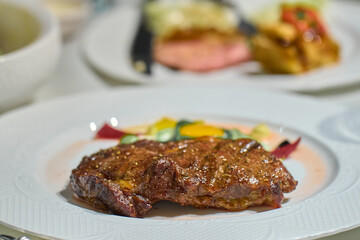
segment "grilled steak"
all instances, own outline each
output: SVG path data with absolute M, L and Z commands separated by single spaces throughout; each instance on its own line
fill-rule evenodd
M 283 194 L 294 190 L 297 183 L 281 162 L 269 152 L 265 151 L 259 143 L 249 139 L 227 140 L 210 137 L 205 137 L 194 139 L 163 143 L 147 140 L 142 140 L 132 144 L 121 144 L 108 149 L 102 150 L 90 156 L 85 156 L 78 167 L 72 171 L 70 182 L 76 196 L 95 207 L 115 214 L 133 217 L 143 217 L 153 203 L 162 200 L 168 200 L 185 206 L 190 205 L 202 208 L 212 207 L 233 210 L 240 210 L 252 206 L 267 205 L 275 208 L 279 207 L 283 199 Z

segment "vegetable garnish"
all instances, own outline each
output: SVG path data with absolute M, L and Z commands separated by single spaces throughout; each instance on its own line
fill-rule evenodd
M 209 136 L 222 137 L 224 134 L 224 130 L 220 128 L 208 125 L 201 123 L 193 123 L 182 127 L 180 130 L 180 134 L 186 136 L 192 137 L 193 138 L 205 136 Z
M 326 34 L 326 30 L 323 21 L 320 17 L 319 14 L 316 9 L 313 9 L 306 6 L 295 6 L 284 4 L 282 7 L 282 15 L 281 17 L 282 21 L 286 22 L 293 25 L 295 27 L 301 32 L 303 33 L 309 30 L 313 30 L 317 34 L 321 35 L 325 35 Z
M 288 158 L 291 153 L 295 151 L 297 147 L 301 140 L 301 138 L 298 138 L 295 142 L 287 144 L 282 144 L 277 148 L 273 151 L 272 150 L 272 154 L 278 158 L 283 159 L 284 159 Z
M 165 117 L 152 124 L 148 129 L 147 134 L 150 135 L 154 135 L 158 132 L 165 129 L 173 128 L 176 126 L 177 122 L 176 120 L 169 118 Z
M 267 137 L 271 134 L 271 132 L 269 128 L 266 124 L 260 123 L 254 127 L 249 135 L 250 137 L 254 138 L 254 139 L 259 141 Z
M 101 138 L 104 139 L 118 139 L 127 134 L 126 133 L 126 132 L 120 130 L 115 128 L 110 125 L 106 123 L 99 129 L 95 137 L 97 139 Z
M 244 138 L 253 139 L 259 142 L 267 151 L 271 151 L 269 146 L 264 142 L 271 135 L 271 131 L 267 125 L 262 123 L 253 127 L 250 133 L 246 134 L 236 128 L 226 129 L 215 125 L 211 125 L 201 120 L 196 121 L 182 120 L 176 120 L 169 118 L 163 118 L 144 128 L 142 125 L 138 130 L 135 126 L 130 130 L 126 131 L 115 128 L 106 123 L 100 128 L 95 137 L 97 139 L 113 139 L 118 140 L 120 144 L 131 144 L 142 139 L 148 139 L 161 142 L 176 141 L 187 139 L 191 139 L 206 136 L 212 136 L 218 138 L 235 140 Z M 289 157 L 289 156 L 297 147 L 301 139 L 300 138 L 292 144 L 286 140 L 275 149 L 271 153 L 278 158 L 284 159 Z
M 120 144 L 130 144 L 135 142 L 139 140 L 139 137 L 137 135 L 131 134 L 127 134 L 123 135 L 120 139 Z

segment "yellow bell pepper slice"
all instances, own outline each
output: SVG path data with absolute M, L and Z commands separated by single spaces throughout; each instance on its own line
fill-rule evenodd
M 150 135 L 154 135 L 159 131 L 168 128 L 175 128 L 177 121 L 173 119 L 165 117 L 152 124 L 148 129 L 147 134 Z
M 190 137 L 194 138 L 198 137 L 207 136 L 221 137 L 224 135 L 224 131 L 221 129 L 213 126 L 202 124 L 204 123 L 195 123 L 193 124 L 186 125 L 182 127 L 181 126 L 180 133 L 181 135 Z

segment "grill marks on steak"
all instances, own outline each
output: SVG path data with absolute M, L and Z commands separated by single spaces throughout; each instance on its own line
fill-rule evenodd
M 147 140 L 142 140 L 130 145 L 120 145 L 100 151 L 90 156 L 84 157 L 80 164 L 72 173 L 70 182 L 76 196 L 98 209 L 106 210 L 115 214 L 134 217 L 143 217 L 153 203 L 162 200 L 173 201 L 185 206 L 190 205 L 203 208 L 212 207 L 233 210 L 240 210 L 252 206 L 267 205 L 278 208 L 283 200 L 283 194 L 294 190 L 297 183 L 281 162 L 275 157 L 263 149 L 259 143 L 249 139 L 227 140 L 209 137 L 163 143 Z

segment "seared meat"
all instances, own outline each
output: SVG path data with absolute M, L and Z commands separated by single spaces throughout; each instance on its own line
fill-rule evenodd
M 258 142 L 249 139 L 227 140 L 210 137 L 204 137 L 195 139 L 163 143 L 146 140 L 142 140 L 130 145 L 121 144 L 85 157 L 77 168 L 72 171 L 71 180 L 71 185 L 76 196 L 95 207 L 115 214 L 133 217 L 143 217 L 153 203 L 162 200 L 173 201 L 185 206 L 190 205 L 202 208 L 212 207 L 233 210 L 240 210 L 252 206 L 267 205 L 275 208 L 279 207 L 283 200 L 283 192 L 287 193 L 294 190 L 297 183 L 281 162 L 270 153 L 264 150 Z

